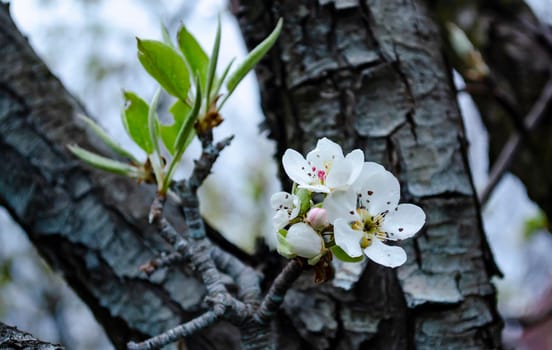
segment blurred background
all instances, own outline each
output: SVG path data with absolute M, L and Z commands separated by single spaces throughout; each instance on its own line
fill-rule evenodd
M 72 93 L 80 99 L 91 116 L 95 118 L 117 139 L 136 153 L 140 151 L 125 134 L 120 118 L 122 103 L 122 89 L 130 89 L 148 101 L 155 90 L 154 81 L 143 71 L 136 57 L 135 38 L 161 39 L 160 22 L 165 23 L 173 37 L 179 24 L 183 21 L 209 53 L 215 32 L 217 15 L 221 14 L 222 29 L 221 68 L 235 56 L 239 60 L 246 52 L 236 21 L 227 9 L 226 0 L 166 0 L 158 1 L 136 0 L 12 0 L 11 11 L 16 23 L 39 55 Z M 254 77 L 250 74 L 222 110 L 225 121 L 215 132 L 215 138 L 236 134 L 232 147 L 227 148 L 215 165 L 214 172 L 201 188 L 202 212 L 210 223 L 221 231 L 228 240 L 249 252 L 253 252 L 258 239 L 270 238 L 270 217 L 269 196 L 281 187 L 276 179 L 276 165 L 273 159 L 274 145 L 258 127 L 263 119 L 259 104 L 259 93 Z M 544 344 L 552 344 L 552 338 L 535 341 L 535 337 L 523 328 L 519 320 L 552 309 L 552 237 L 545 229 L 543 212 L 528 199 L 523 183 L 512 175 L 506 173 L 483 208 L 484 227 L 496 261 L 505 278 L 495 280 L 498 291 L 499 310 L 507 321 L 503 337 L 508 346 L 521 349 L 545 349 Z M 111 345 L 86 307 L 56 274 L 50 270 L 37 254 L 19 226 L 0 207 L 0 320 L 23 329 L 44 340 L 62 343 L 69 349 L 112 349 Z M 458 95 L 469 142 L 469 159 L 476 188 L 480 193 L 488 183 L 489 147 L 488 136 L 474 103 L 467 93 L 461 91 Z M 544 23 L 552 24 L 552 0 L 529 0 L 529 4 Z M 186 175 L 199 151 L 199 145 L 193 143 L 179 172 L 180 176 Z M 552 327 L 552 317 L 539 323 L 544 327 L 544 337 L 552 337 L 546 330 Z M 460 75 L 455 73 L 455 82 L 460 91 L 466 87 Z

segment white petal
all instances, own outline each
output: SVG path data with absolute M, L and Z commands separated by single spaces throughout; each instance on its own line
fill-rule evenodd
M 333 163 L 333 161 L 344 158 L 342 148 L 336 143 L 324 137 L 318 141 L 315 149 L 308 153 L 306 159 L 312 163 L 319 170 L 324 170 L 324 161 L 328 162 Z
M 333 190 L 345 190 L 350 184 L 349 180 L 350 180 L 352 169 L 352 163 L 344 159 L 338 159 L 333 162 L 332 167 L 327 175 L 325 185 Z
M 270 200 L 271 202 L 271 206 L 273 210 L 277 210 L 281 209 L 280 206 L 286 206 L 290 207 L 293 203 L 293 195 L 290 194 L 286 192 L 277 192 L 272 195 Z
M 354 257 L 358 257 L 362 255 L 362 250 L 360 246 L 360 241 L 364 234 L 363 232 L 359 231 L 353 230 L 345 219 L 337 219 L 334 223 L 334 237 L 336 245 L 345 251 L 349 256 Z
M 273 220 L 273 226 L 275 230 L 276 231 L 277 231 L 283 228 L 288 224 L 290 219 L 288 214 L 287 211 L 282 210 L 278 210 L 273 217 L 272 222 Z
M 362 173 L 365 174 L 367 176 L 380 171 L 383 171 L 387 170 L 380 164 L 375 162 L 366 162 L 363 164 Z
M 360 199 L 361 203 L 368 211 L 372 215 L 378 215 L 386 211 L 390 211 L 396 208 L 400 198 L 400 186 L 398 181 L 394 175 L 388 171 L 384 170 L 376 171 L 366 173 L 362 172 L 354 187 L 357 192 L 361 195 Z
M 307 174 L 310 172 L 309 166 L 307 162 L 300 153 L 292 149 L 287 149 L 282 158 L 282 163 L 285 171 L 289 178 L 295 182 L 299 184 L 310 184 L 313 178 Z
M 364 167 L 364 153 L 360 149 L 356 149 L 351 152 L 344 158 L 349 162 L 350 166 L 350 175 L 348 181 L 348 185 L 350 185 L 357 179 Z
M 314 185 L 299 185 L 298 188 L 300 188 L 308 190 L 312 192 L 323 193 L 330 193 L 330 188 L 324 185 L 316 184 Z
M 297 217 L 300 211 L 300 200 L 298 196 L 294 195 L 292 195 L 293 200 L 292 201 L 293 208 L 289 216 L 289 220 L 291 220 Z
M 395 246 L 390 246 L 385 244 L 377 238 L 373 238 L 371 245 L 364 249 L 364 252 L 367 257 L 373 261 L 379 264 L 390 267 L 396 267 L 401 265 L 405 263 L 407 259 L 406 252 L 401 247 Z
M 308 225 L 304 223 L 298 223 L 291 226 L 285 238 L 290 245 L 294 253 L 299 256 L 307 258 L 311 258 L 320 254 L 324 244 L 322 238 Z
M 361 220 L 356 211 L 356 193 L 351 191 L 340 191 L 331 193 L 326 197 L 323 203 L 323 208 L 326 209 L 328 220 L 332 223 L 339 218 L 343 218 L 348 222 L 357 221 Z
M 425 222 L 426 216 L 423 210 L 418 206 L 411 204 L 400 204 L 396 209 L 389 212 L 384 221 L 381 227 L 382 231 L 388 232 L 391 236 L 390 239 L 400 240 L 411 237 L 417 233 L 423 226 Z

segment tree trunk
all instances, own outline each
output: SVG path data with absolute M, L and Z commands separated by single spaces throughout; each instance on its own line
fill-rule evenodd
M 468 167 L 463 130 L 449 69 L 443 61 L 438 27 L 430 20 L 425 4 L 420 1 L 303 1 L 248 1 L 233 4 L 248 46 L 252 47 L 266 35 L 280 16 L 284 18 L 284 27 L 278 45 L 257 69 L 262 91 L 262 101 L 271 135 L 278 143 L 278 160 L 287 147 L 305 151 L 312 149 L 317 139 L 325 135 L 349 149 L 362 147 L 368 160 L 380 162 L 400 177 L 403 200 L 419 204 L 427 212 L 428 222 L 416 239 L 404 244 L 409 256 L 408 263 L 395 271 L 369 263 L 353 290 L 348 292 L 329 286 L 315 287 L 305 279 L 288 295 L 280 321 L 280 349 L 353 349 L 364 348 L 379 349 L 434 348 L 467 349 L 499 348 L 502 323 L 496 311 L 495 291 L 489 279 L 498 273 L 485 239 Z

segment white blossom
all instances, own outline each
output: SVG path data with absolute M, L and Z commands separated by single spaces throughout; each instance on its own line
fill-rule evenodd
M 298 152 L 292 149 L 288 149 L 284 154 L 282 159 L 284 170 L 291 180 L 298 184 L 298 188 L 303 188 L 314 192 L 329 193 L 336 190 L 345 190 L 354 182 L 361 172 L 364 161 L 364 155 L 362 151 L 357 149 L 344 156 L 342 149 L 339 145 L 326 138 L 323 138 L 318 141 L 316 148 L 308 153 L 306 159 Z
M 271 196 L 271 205 L 272 209 L 276 211 L 273 217 L 273 226 L 276 231 L 284 227 L 292 220 L 298 216 L 300 209 L 300 201 L 298 196 L 285 192 L 277 192 Z
M 400 197 L 400 185 L 394 175 L 378 164 L 370 162 L 365 162 L 360 175 L 347 191 L 334 192 L 328 195 L 323 205 L 327 212 L 328 218 L 334 225 L 334 235 L 335 243 L 351 257 L 358 257 L 364 254 L 373 261 L 382 265 L 393 267 L 402 265 L 406 260 L 406 253 L 401 247 L 386 245 L 385 242 L 405 239 L 413 236 L 421 229 L 425 222 L 425 214 L 421 208 L 412 204 L 398 204 Z
M 278 252 L 282 255 L 288 258 L 292 258 L 298 256 L 310 259 L 309 263 L 313 264 L 317 262 L 324 252 L 324 242 L 322 238 L 312 227 L 305 223 L 301 222 L 291 226 L 284 237 L 281 233 L 278 233 L 279 237 L 278 244 Z

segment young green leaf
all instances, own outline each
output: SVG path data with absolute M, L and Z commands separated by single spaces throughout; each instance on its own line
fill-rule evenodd
M 102 170 L 121 175 L 133 178 L 139 178 L 143 177 L 143 173 L 137 168 L 129 164 L 120 162 L 103 156 L 101 156 L 86 150 L 75 145 L 68 145 L 69 150 L 76 156 L 85 162 L 94 167 Z
M 153 40 L 142 40 L 137 38 L 138 57 L 141 63 L 148 73 L 170 94 L 185 101 L 190 86 L 189 73 L 183 58 L 171 47 L 161 42 Z
M 157 125 L 158 121 L 157 115 L 157 111 L 156 111 L 160 94 L 162 90 L 158 88 L 155 93 L 148 111 L 147 118 L 147 122 L 149 134 L 150 139 L 153 146 L 154 151 L 161 157 L 161 153 L 159 148 L 158 135 Z
M 177 33 L 177 40 L 180 50 L 183 54 L 189 66 L 191 72 L 198 75 L 200 79 L 201 85 L 205 87 L 208 73 L 209 63 L 209 58 L 196 39 L 187 29 L 183 24 Z
M 234 90 L 241 81 L 247 74 L 262 58 L 274 44 L 279 36 L 282 28 L 283 20 L 284 19 L 280 19 L 277 24 L 275 28 L 270 35 L 251 51 L 245 59 L 231 75 L 228 79 L 226 86 L 228 91 L 227 96 L 231 95 Z
M 335 245 L 331 247 L 330 248 L 331 252 L 333 253 L 335 257 L 342 261 L 347 262 L 359 262 L 363 260 L 364 258 L 362 255 L 358 257 L 350 257 L 343 249 L 336 245 Z
M 92 131 L 112 150 L 119 155 L 132 161 L 133 163 L 137 164 L 140 162 L 129 152 L 120 146 L 121 145 L 114 140 L 95 122 L 91 119 L 84 115 L 79 113 L 78 117 L 85 122 Z
M 169 111 L 173 116 L 174 124 L 167 125 L 159 124 L 159 129 L 161 138 L 165 146 L 171 155 L 175 155 L 175 149 L 174 147 L 177 135 L 183 123 L 185 118 L 188 114 L 191 109 L 191 107 L 184 103 L 180 100 L 178 100 L 170 107 Z
M 148 123 L 148 104 L 138 96 L 132 92 L 128 91 L 123 92 L 125 103 L 122 113 L 123 124 L 128 134 L 137 145 L 148 154 L 152 153 L 154 149 L 151 141 Z
M 167 27 L 162 23 L 161 24 L 161 30 L 163 41 L 165 44 L 173 48 L 175 48 L 175 47 L 170 37 Z
M 235 60 L 235 58 L 233 58 L 226 67 L 221 77 L 217 81 L 216 83 L 216 87 L 214 91 L 213 96 L 218 96 L 218 95 L 223 84 Z M 219 107 L 219 110 L 222 106 L 222 103 Z
M 220 50 L 221 31 L 220 16 L 218 19 L 215 40 L 212 51 L 209 63 L 208 70 L 205 93 L 205 97 L 207 102 L 206 104 L 206 108 L 209 108 L 210 103 L 211 99 L 211 91 L 213 83 L 216 78 L 216 69 L 218 61 L 219 50 Z
M 195 132 L 194 125 L 197 120 L 201 106 L 202 97 L 199 87 L 196 91 L 196 96 L 193 108 L 187 115 L 178 133 L 175 143 L 175 149 L 177 153 L 183 153 L 187 145 L 186 142 L 190 138 L 190 134 Z M 196 80 L 197 84 L 200 83 Z

